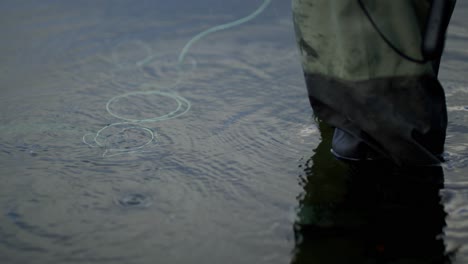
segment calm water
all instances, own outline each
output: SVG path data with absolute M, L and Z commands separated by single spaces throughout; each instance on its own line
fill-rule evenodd
M 391 181 L 350 181 L 346 169 L 329 157 L 327 140 L 322 141 L 319 128 L 312 118 L 295 44 L 289 1 L 275 0 L 253 19 L 244 24 L 204 36 L 192 45 L 179 64 L 180 51 L 194 36 L 212 27 L 234 21 L 253 13 L 264 1 L 171 0 L 111 1 L 24 1 L 2 0 L 0 4 L 0 181 L 0 263 L 111 263 L 134 264 L 159 263 L 344 263 L 348 259 L 361 263 L 400 263 L 409 259 L 415 263 L 428 263 L 424 256 L 436 259 L 444 254 L 452 257 L 454 264 L 468 262 L 468 150 L 468 18 L 468 2 L 459 1 L 450 29 L 440 79 L 446 89 L 450 121 L 446 147 L 445 182 L 443 186 L 400 179 L 397 186 Z M 325 227 L 356 222 L 358 233 L 310 231 L 297 226 L 311 214 Z M 377 226 L 366 228 L 360 218 L 377 213 L 388 217 Z M 386 247 L 375 233 L 388 237 L 391 230 L 394 241 L 406 250 Z M 378 176 L 385 171 L 373 170 L 361 174 Z M 376 202 L 382 193 L 399 199 L 382 198 Z M 330 132 L 322 128 L 325 140 Z M 433 173 L 420 171 L 412 173 L 424 175 Z M 378 186 L 386 192 L 372 192 Z

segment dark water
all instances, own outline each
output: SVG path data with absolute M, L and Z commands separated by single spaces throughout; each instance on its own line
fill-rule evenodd
M 441 171 L 404 172 L 427 177 L 410 181 L 403 177 L 395 181 L 385 168 L 351 171 L 333 160 L 328 153 L 327 129 L 322 127 L 323 139 L 311 114 L 295 44 L 289 1 L 274 0 L 255 18 L 241 25 L 206 35 L 191 46 L 182 62 L 178 62 L 183 47 L 198 34 L 212 27 L 234 21 L 253 13 L 264 1 L 173 0 L 109 1 L 5 1 L 0 1 L 0 216 L 0 263 L 348 263 L 427 263 L 431 260 L 452 259 L 452 263 L 466 263 L 468 259 L 468 182 L 465 178 L 468 172 L 468 51 L 467 1 L 459 1 L 450 29 L 440 77 L 446 91 L 449 108 L 449 126 L 443 172 L 445 183 L 440 185 Z M 299 224 L 308 221 L 318 222 L 319 230 L 310 230 Z M 359 179 L 349 180 L 352 174 L 362 175 Z

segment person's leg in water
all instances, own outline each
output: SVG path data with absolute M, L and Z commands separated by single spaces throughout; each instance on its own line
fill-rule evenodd
M 347 160 L 389 159 L 400 165 L 427 165 L 438 164 L 444 147 L 447 119 L 444 91 L 437 78 L 441 52 L 427 56 L 424 50 L 426 27 L 432 17 L 431 8 L 433 3 L 447 3 L 442 10 L 443 18 L 439 27 L 443 32 L 438 41 L 443 41 L 455 0 L 408 0 L 376 1 L 360 0 L 351 1 L 335 0 L 293 0 L 294 24 L 310 101 L 316 117 L 336 128 L 333 139 L 332 152 L 336 157 Z

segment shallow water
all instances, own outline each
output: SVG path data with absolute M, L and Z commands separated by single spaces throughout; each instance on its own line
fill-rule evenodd
M 308 236 L 294 228 L 306 200 L 318 193 L 333 200 L 345 191 L 340 171 L 327 171 L 333 162 L 328 159 L 328 153 L 313 152 L 321 142 L 319 129 L 312 118 L 295 43 L 289 1 L 273 1 L 259 16 L 245 24 L 208 35 L 193 44 L 182 64 L 178 63 L 180 52 L 189 40 L 206 29 L 247 16 L 260 6 L 263 1 L 148 1 L 45 1 L 0 1 L 0 88 L 0 181 L 0 255 L 3 263 L 304 263 L 327 258 L 332 264 L 337 250 L 344 256 L 359 254 L 347 245 L 348 241 L 357 242 L 354 237 L 338 241 L 326 237 L 307 244 L 297 237 Z M 462 16 L 468 12 L 468 3 L 459 1 L 450 29 L 440 79 L 446 89 L 450 121 L 446 145 L 445 184 L 441 191 L 444 208 L 432 207 L 444 222 L 434 228 L 444 230 L 442 237 L 447 252 L 455 252 L 453 263 L 465 263 L 468 259 L 468 208 L 468 182 L 465 178 L 468 172 L 468 78 L 468 21 Z M 407 183 L 408 197 L 421 192 L 417 186 Z M 407 234 L 408 228 L 401 228 L 402 241 Z M 333 175 L 323 180 L 312 175 Z

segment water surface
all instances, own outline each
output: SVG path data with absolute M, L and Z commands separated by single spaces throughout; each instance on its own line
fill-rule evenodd
M 256 18 L 242 25 L 208 35 L 193 45 L 182 63 L 178 62 L 180 52 L 188 41 L 204 30 L 245 17 L 255 11 L 264 1 L 180 1 L 47 1 L 0 1 L 0 121 L 0 255 L 3 263 L 305 263 L 323 259 L 334 261 L 332 249 L 341 251 L 343 256 L 359 252 L 346 246 L 326 247 L 334 244 L 326 237 L 313 243 L 303 242 L 298 237 L 308 235 L 294 229 L 306 197 L 320 193 L 337 198 L 343 188 L 340 171 L 327 170 L 333 164 L 327 152 L 319 151 L 320 131 L 312 117 L 295 42 L 289 2 L 275 0 Z M 468 78 L 468 21 L 462 16 L 468 12 L 468 4 L 459 1 L 449 32 L 440 78 L 446 90 L 449 112 L 449 126 L 446 149 L 445 184 L 440 191 L 444 208 L 434 207 L 444 223 L 438 223 L 446 252 L 455 252 L 454 264 L 468 261 L 468 207 L 468 182 L 465 178 L 468 172 Z M 407 183 L 408 194 L 419 194 L 418 186 Z M 317 182 L 313 175 L 331 175 Z M 402 228 L 402 241 L 409 228 Z

